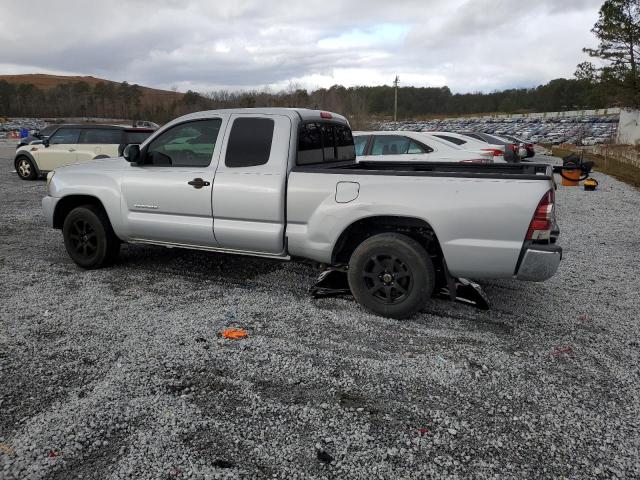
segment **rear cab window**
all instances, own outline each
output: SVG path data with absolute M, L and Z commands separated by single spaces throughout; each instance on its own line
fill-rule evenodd
M 350 128 L 346 125 L 328 122 L 309 122 L 301 125 L 298 132 L 298 152 L 296 164 L 301 166 L 323 164 L 336 162 L 355 161 L 356 154 L 353 135 Z

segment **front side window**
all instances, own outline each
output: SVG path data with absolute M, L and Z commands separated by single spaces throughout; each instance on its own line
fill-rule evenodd
M 122 140 L 122 131 L 118 129 L 86 129 L 81 132 L 80 141 L 81 144 L 120 144 Z
M 208 119 L 206 120 L 198 120 L 179 124 L 162 133 L 150 143 L 146 151 L 143 164 L 147 165 L 184 167 L 205 167 L 210 164 L 222 121 L 221 119 Z
M 225 158 L 225 165 L 232 168 L 245 167 L 252 167 L 266 164 L 270 156 L 275 122 L 269 118 L 238 118 L 234 120 L 228 142 Z
M 72 128 L 61 128 L 50 138 L 49 143 L 52 144 L 77 144 L 80 133 L 80 129 Z
M 364 136 L 358 136 L 354 138 L 355 142 L 355 152 L 356 156 L 363 156 L 365 152 L 366 146 L 370 137 L 368 136 L 362 135 Z

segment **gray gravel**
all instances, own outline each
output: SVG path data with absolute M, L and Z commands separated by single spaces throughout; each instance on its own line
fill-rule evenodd
M 561 187 L 557 193 L 565 256 L 557 276 L 542 285 L 506 281 L 482 282 L 495 306 L 489 313 L 438 299 L 412 321 L 399 322 L 368 315 L 351 298 L 312 300 L 306 292 L 317 274 L 310 266 L 146 246 L 124 246 L 116 267 L 92 272 L 77 269 L 64 250 L 61 233 L 45 227 L 40 205 L 45 183 L 19 181 L 6 158 L 0 161 L 0 479 L 345 478 L 606 478 L 640 478 L 639 325 L 640 192 L 602 174 L 597 193 Z M 245 340 L 222 340 L 217 334 L 226 327 L 244 327 L 250 334 Z

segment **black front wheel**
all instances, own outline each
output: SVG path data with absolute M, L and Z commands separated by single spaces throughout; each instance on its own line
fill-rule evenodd
M 359 245 L 351 257 L 348 270 L 349 286 L 354 296 L 367 310 L 382 316 L 399 319 L 410 317 L 422 309 L 431 296 L 435 281 L 435 271 L 431 260 L 425 249 L 415 240 L 405 235 L 394 233 L 384 233 L 372 236 Z
M 115 234 L 105 213 L 100 209 L 91 205 L 74 208 L 66 217 L 63 227 L 63 234 L 66 250 L 75 263 L 86 269 L 96 269 L 111 263 L 117 255 L 120 247 L 120 241 Z

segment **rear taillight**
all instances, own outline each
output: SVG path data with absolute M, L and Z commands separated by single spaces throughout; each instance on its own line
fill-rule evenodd
M 536 209 L 533 218 L 530 223 L 525 240 L 539 241 L 550 240 L 553 226 L 554 212 L 554 199 L 555 197 L 554 190 L 550 190 L 543 196 Z
M 492 156 L 503 156 L 504 154 L 504 152 L 500 149 L 489 148 L 485 148 L 481 150 L 492 154 Z

